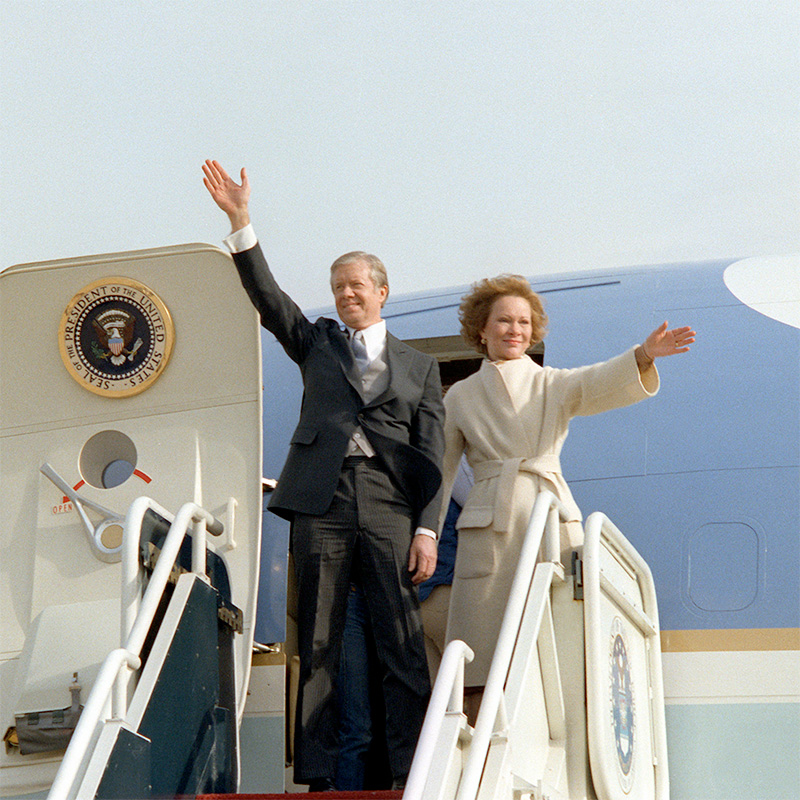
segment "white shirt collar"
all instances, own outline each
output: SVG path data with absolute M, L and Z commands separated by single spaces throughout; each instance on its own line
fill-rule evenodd
M 363 335 L 368 357 L 372 361 L 380 355 L 384 347 L 387 336 L 386 324 L 385 320 L 381 320 L 362 330 Z M 355 329 L 346 326 L 349 338 L 352 338 Z

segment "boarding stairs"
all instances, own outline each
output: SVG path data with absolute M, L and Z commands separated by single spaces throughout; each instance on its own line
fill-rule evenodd
M 657 605 L 651 572 L 634 548 L 603 514 L 593 513 L 585 522 L 585 542 L 567 567 L 561 561 L 559 529 L 566 511 L 551 492 L 542 491 L 535 502 L 475 728 L 470 727 L 463 711 L 464 666 L 473 653 L 463 641 L 450 642 L 443 656 L 405 792 L 328 793 L 304 796 L 318 800 L 623 800 L 668 800 L 669 792 Z M 98 678 L 48 799 L 165 795 L 147 784 L 148 747 L 139 732 L 147 697 L 153 693 L 154 654 L 170 649 L 176 620 L 193 593 L 209 585 L 204 560 L 206 528 L 215 532 L 219 523 L 194 504 L 188 504 L 172 519 L 162 552 L 140 604 L 130 591 L 122 621 L 127 643 L 109 656 Z M 192 780 L 183 784 L 179 794 L 205 800 L 263 800 L 287 795 L 239 794 L 220 777 L 235 761 L 235 739 L 212 735 L 231 721 L 213 698 L 202 721 L 211 734 L 211 741 L 200 743 Z M 162 625 L 169 632 L 157 635 L 136 686 L 131 677 L 139 666 L 145 634 L 188 528 L 192 526 L 192 569 L 179 576 Z M 144 497 L 133 505 L 126 520 L 126 541 L 141 541 L 136 532 L 150 511 L 167 520 L 169 515 Z M 124 794 L 114 782 L 122 769 L 139 780 L 135 793 Z M 135 583 L 133 545 L 126 580 Z M 112 770 L 114 752 L 121 760 Z
M 585 522 L 585 543 L 567 569 L 561 562 L 559 529 L 566 512 L 554 495 L 543 490 L 535 502 L 474 730 L 467 723 L 462 708 L 464 663 L 473 655 L 466 644 L 454 640 L 445 650 L 403 800 L 601 800 L 668 800 L 669 794 L 658 615 L 652 574 L 643 559 L 605 515 L 595 512 Z
M 48 800 L 193 796 L 200 791 L 230 792 L 236 788 L 238 762 L 233 637 L 242 633 L 241 613 L 233 604 L 224 562 L 206 546 L 206 534 L 221 535 L 222 523 L 194 502 L 185 503 L 175 515 L 145 496 L 131 503 L 123 527 L 121 645 L 107 656 L 99 671 L 48 796 Z

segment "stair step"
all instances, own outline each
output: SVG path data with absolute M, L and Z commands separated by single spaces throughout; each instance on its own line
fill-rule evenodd
M 400 800 L 403 794 L 402 790 L 370 790 L 368 791 L 339 791 L 296 793 L 258 793 L 236 794 L 197 794 L 193 800 Z

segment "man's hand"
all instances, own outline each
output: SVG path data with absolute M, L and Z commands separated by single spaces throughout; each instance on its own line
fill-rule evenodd
M 241 168 L 241 184 L 237 184 L 216 160 L 206 160 L 202 167 L 204 174 L 204 183 L 215 202 L 229 217 L 233 232 L 247 226 L 250 222 L 248 207 L 250 192 L 250 187 L 245 168 Z
M 437 544 L 433 538 L 424 534 L 418 534 L 413 537 L 410 549 L 408 569 L 412 574 L 412 583 L 419 584 L 432 576 L 436 566 L 437 558 Z

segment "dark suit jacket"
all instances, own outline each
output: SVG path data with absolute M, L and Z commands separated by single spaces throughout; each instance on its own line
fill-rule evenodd
M 258 245 L 233 256 L 243 284 L 258 312 L 263 326 L 275 335 L 291 359 L 300 366 L 304 387 L 300 419 L 292 438 L 288 457 L 268 507 L 288 519 L 296 512 L 318 515 L 326 512 L 333 498 L 350 438 L 359 424 L 387 470 L 407 498 L 415 516 L 413 524 L 436 530 L 441 502 L 441 463 L 443 452 L 443 404 L 438 366 L 435 359 L 411 348 L 387 332 L 387 359 L 390 377 L 388 389 L 373 401 L 366 404 L 359 393 L 360 379 L 347 337 L 336 320 L 321 318 L 312 324 L 293 301 L 278 286 Z

